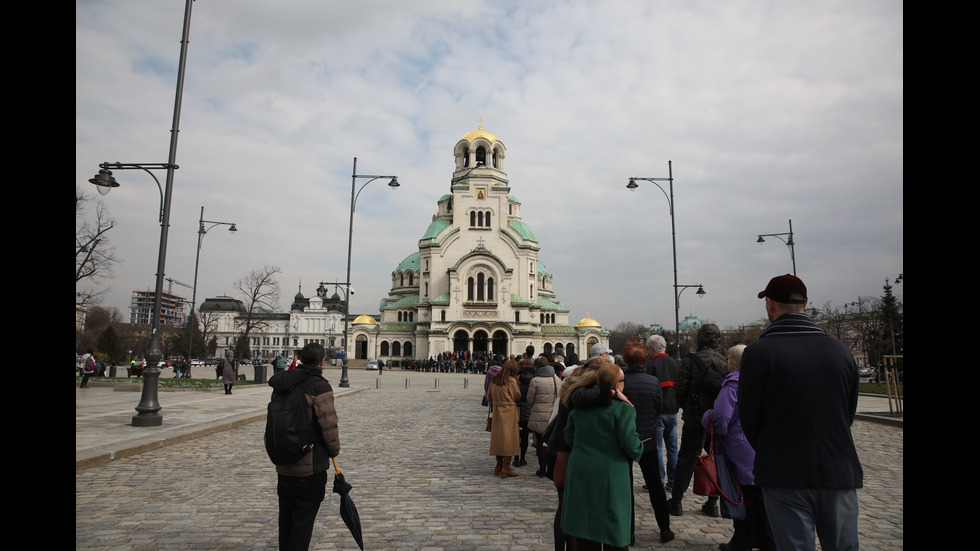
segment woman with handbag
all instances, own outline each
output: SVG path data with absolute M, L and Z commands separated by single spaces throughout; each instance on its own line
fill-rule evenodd
M 631 464 L 641 457 L 644 447 L 636 431 L 636 412 L 631 404 L 613 400 L 607 407 L 575 408 L 569 414 L 565 430 L 565 439 L 572 447 L 568 462 L 565 480 L 565 501 L 562 514 L 562 528 L 572 544 L 572 550 L 628 550 L 631 537 L 632 501 Z M 605 363 L 595 373 L 592 386 L 603 390 L 621 392 L 624 381 L 622 368 L 614 364 Z
M 521 397 L 517 379 L 518 373 L 518 365 L 516 361 L 508 360 L 503 365 L 500 370 L 491 380 L 487 394 L 487 399 L 492 411 L 490 450 L 488 454 L 496 456 L 496 465 L 493 474 L 505 478 L 518 476 L 510 470 L 511 463 L 511 457 L 519 454 L 520 450 L 519 429 L 518 425 L 520 413 L 517 403 Z
M 738 385 L 742 353 L 747 345 L 732 346 L 727 352 L 728 374 L 722 381 L 722 386 L 712 409 L 704 413 L 701 424 L 707 429 L 713 429 L 718 438 L 715 443 L 715 448 L 722 448 L 726 463 L 730 466 L 735 481 L 740 484 L 744 507 L 744 519 L 733 519 L 734 533 L 730 541 L 719 545 L 721 551 L 749 551 L 755 547 L 764 551 L 775 551 L 776 548 L 760 488 L 755 485 L 752 471 L 755 455 L 742 430 L 737 408 L 738 400 Z M 724 497 L 720 500 L 722 516 L 733 518 L 729 502 Z

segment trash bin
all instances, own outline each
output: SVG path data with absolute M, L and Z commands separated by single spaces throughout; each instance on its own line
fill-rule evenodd
M 266 383 L 266 368 L 265 364 L 257 364 L 253 366 L 254 370 L 254 383 Z
M 109 377 L 116 377 L 117 369 L 116 365 L 111 365 L 109 369 Z

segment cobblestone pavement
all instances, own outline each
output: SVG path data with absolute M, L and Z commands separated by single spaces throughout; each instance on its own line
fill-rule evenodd
M 551 525 L 557 500 L 550 480 L 534 476 L 535 460 L 516 470 L 521 476 L 503 480 L 491 475 L 494 461 L 488 454 L 488 434 L 484 431 L 486 410 L 480 405 L 483 376 L 447 374 L 412 374 L 395 370 L 378 377 L 376 373 L 352 372 L 351 385 L 367 389 L 337 397 L 342 450 L 337 462 L 354 489 L 351 493 L 364 527 L 365 550 L 438 551 L 466 550 L 523 551 L 553 549 Z M 262 445 L 263 422 L 252 423 L 76 471 L 76 549 L 137 550 L 275 549 L 277 545 L 276 476 Z M 852 428 L 865 474 L 865 488 L 859 491 L 861 548 L 870 551 L 903 549 L 903 428 L 858 420 Z M 637 468 L 637 542 L 631 549 L 714 550 L 731 536 L 731 521 L 703 516 L 698 509 L 705 498 L 685 497 L 685 515 L 671 518 L 675 541 L 662 545 L 649 502 L 639 493 L 641 477 Z M 328 490 L 328 495 L 321 509 L 313 536 L 313 549 L 358 549 L 339 516 L 339 497 Z

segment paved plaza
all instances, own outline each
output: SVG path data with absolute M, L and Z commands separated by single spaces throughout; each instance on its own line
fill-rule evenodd
M 209 391 L 159 392 L 164 421 L 162 427 L 132 427 L 130 423 L 141 394 L 97 386 L 76 390 L 76 549 L 139 550 L 275 549 L 277 545 L 276 475 L 262 445 L 264 410 L 272 390 L 266 385 L 236 387 L 232 395 Z M 325 374 L 336 390 L 342 452 L 337 460 L 349 483 L 364 529 L 365 549 L 391 551 L 547 551 L 553 549 L 552 525 L 557 499 L 551 480 L 535 476 L 536 464 L 531 447 L 527 466 L 516 469 L 520 476 L 503 480 L 491 475 L 495 460 L 488 454 L 482 375 L 415 373 L 396 369 L 380 374 L 351 368 L 349 388 L 337 388 L 341 370 L 331 367 Z M 852 428 L 864 472 L 865 487 L 859 490 L 861 549 L 887 551 L 903 549 L 903 427 L 871 421 L 861 415 Z M 704 516 L 699 509 L 705 498 L 685 497 L 685 515 L 670 518 L 676 540 L 661 545 L 652 509 L 639 487 L 642 478 L 636 468 L 637 540 L 632 550 L 714 551 L 731 537 L 731 520 Z M 313 534 L 312 549 L 358 549 L 339 516 L 339 496 L 329 493 Z M 863 397 L 859 411 L 889 411 L 886 399 Z

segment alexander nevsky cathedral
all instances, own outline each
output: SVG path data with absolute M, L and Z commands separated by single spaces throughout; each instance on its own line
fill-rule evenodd
M 463 136 L 453 147 L 455 165 L 450 184 L 451 192 L 439 198 L 430 224 L 417 243 L 418 247 L 393 269 L 391 290 L 379 303 L 379 319 L 364 314 L 351 321 L 347 348 L 351 359 L 381 359 L 388 365 L 402 365 L 412 359 L 423 359 L 451 353 L 520 355 L 530 345 L 538 352 L 554 352 L 584 358 L 594 343 L 608 344 L 608 334 L 597 321 L 588 316 L 572 326 L 568 320 L 569 310 L 553 291 L 553 277 L 541 259 L 541 247 L 528 225 L 521 220 L 521 202 L 512 194 L 505 167 L 506 149 L 504 142 L 481 126 Z M 335 339 L 342 343 L 343 305 L 336 293 L 329 298 L 323 284 L 309 300 L 298 293 L 288 315 L 280 314 L 260 336 L 254 334 L 252 350 L 266 356 L 297 350 L 314 339 L 330 348 Z M 217 332 L 219 348 L 234 340 L 231 319 Z M 218 306 L 221 298 L 230 306 L 227 296 L 206 301 L 202 308 Z

